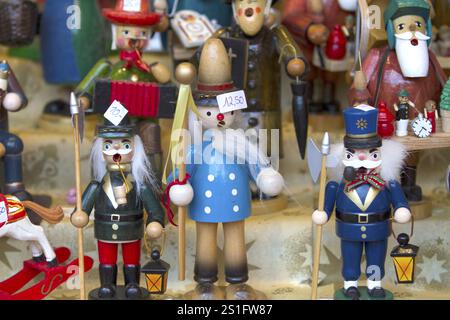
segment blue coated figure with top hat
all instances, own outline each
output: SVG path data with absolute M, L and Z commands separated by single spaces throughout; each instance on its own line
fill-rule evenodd
M 324 211 L 315 211 L 312 218 L 315 224 L 322 225 L 326 223 L 335 211 L 336 221 L 336 234 L 341 239 L 342 273 L 344 280 L 344 288 L 336 293 L 336 298 L 352 299 L 356 300 L 365 297 L 365 288 L 358 288 L 358 280 L 361 274 L 361 264 L 363 252 L 366 258 L 367 294 L 369 299 L 386 299 L 391 298 L 391 294 L 383 289 L 382 280 L 385 274 L 385 261 L 389 237 L 392 231 L 391 215 L 394 211 L 394 220 L 399 223 L 407 223 L 412 218 L 407 200 L 398 181 L 401 165 L 406 154 L 405 149 L 400 143 L 389 140 L 382 141 L 377 132 L 377 124 L 378 110 L 370 106 L 361 105 L 354 108 L 349 108 L 344 111 L 346 134 L 343 145 L 336 145 L 333 152 L 339 155 L 342 159 L 338 178 L 342 178 L 340 182 L 332 181 L 327 184 L 325 199 Z

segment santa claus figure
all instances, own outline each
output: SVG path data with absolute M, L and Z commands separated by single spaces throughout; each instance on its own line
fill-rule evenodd
M 428 49 L 432 34 L 432 26 L 430 18 L 431 9 L 428 0 L 391 0 L 386 10 L 384 16 L 386 30 L 388 38 L 388 45 L 384 47 L 371 49 L 362 64 L 362 69 L 368 82 L 364 93 L 354 86 L 349 93 L 349 98 L 352 104 L 358 100 L 361 95 L 365 96 L 371 105 L 377 106 L 379 101 L 385 101 L 392 113 L 400 91 L 405 90 L 409 93 L 409 101 L 415 105 L 418 111 L 423 114 L 426 102 L 430 100 L 439 101 L 440 94 L 447 78 L 443 70 L 440 66 L 434 54 Z M 418 202 L 422 200 L 422 189 L 416 185 L 416 170 L 418 157 L 409 156 L 402 180 L 402 185 L 408 200 Z M 409 113 L 410 119 L 414 117 L 414 113 Z
M 386 30 L 388 37 L 388 45 L 384 47 L 371 49 L 363 62 L 362 68 L 368 81 L 367 92 L 371 105 L 378 105 L 378 101 L 385 101 L 391 110 L 396 102 L 398 93 L 403 89 L 410 93 L 410 99 L 422 114 L 427 100 L 439 101 L 439 96 L 447 78 L 443 70 L 440 66 L 434 54 L 428 49 L 432 34 L 432 27 L 430 17 L 430 6 L 427 0 L 391 0 L 386 10 L 384 17 Z M 356 98 L 356 90 L 352 89 L 349 96 L 352 103 Z
M 330 32 L 336 27 L 340 26 L 346 32 L 348 43 L 350 46 L 353 40 L 351 35 L 355 19 L 355 14 L 357 7 L 357 0 L 292 0 L 286 2 L 284 9 L 283 22 L 299 45 L 308 60 L 312 63 L 314 50 L 316 46 L 320 46 L 326 43 Z M 314 100 L 309 105 L 310 111 L 315 112 L 325 111 L 332 112 L 337 112 L 339 109 L 339 105 L 335 96 L 335 84 L 339 73 L 325 70 L 325 68 L 312 67 L 309 79 L 315 79 L 320 78 L 324 84 L 324 91 L 322 95 L 315 94 L 314 92 L 317 86 L 311 86 L 312 89 L 311 96 L 320 100 Z

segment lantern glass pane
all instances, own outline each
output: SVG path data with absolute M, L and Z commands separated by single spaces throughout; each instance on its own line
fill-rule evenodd
M 398 282 L 410 282 L 413 280 L 414 270 L 414 258 L 412 257 L 395 257 L 394 259 L 395 269 L 397 276 Z

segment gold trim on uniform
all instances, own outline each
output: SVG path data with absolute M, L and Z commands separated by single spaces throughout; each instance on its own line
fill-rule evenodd
M 362 201 L 359 196 L 356 189 L 351 190 L 353 191 L 347 192 L 343 191 L 349 199 L 363 212 L 365 212 L 370 206 L 379 193 L 381 191 L 375 188 L 371 187 L 370 187 L 369 191 L 365 199 L 365 201 L 363 205 Z

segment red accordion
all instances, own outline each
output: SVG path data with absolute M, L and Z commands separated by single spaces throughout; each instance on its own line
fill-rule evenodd
M 173 118 L 177 97 L 177 90 L 176 86 L 172 84 L 166 85 L 159 85 L 155 83 L 124 81 L 117 81 L 106 79 L 97 79 L 94 91 L 94 112 L 104 113 L 115 99 L 118 101 L 129 111 L 130 116 L 146 118 Z

